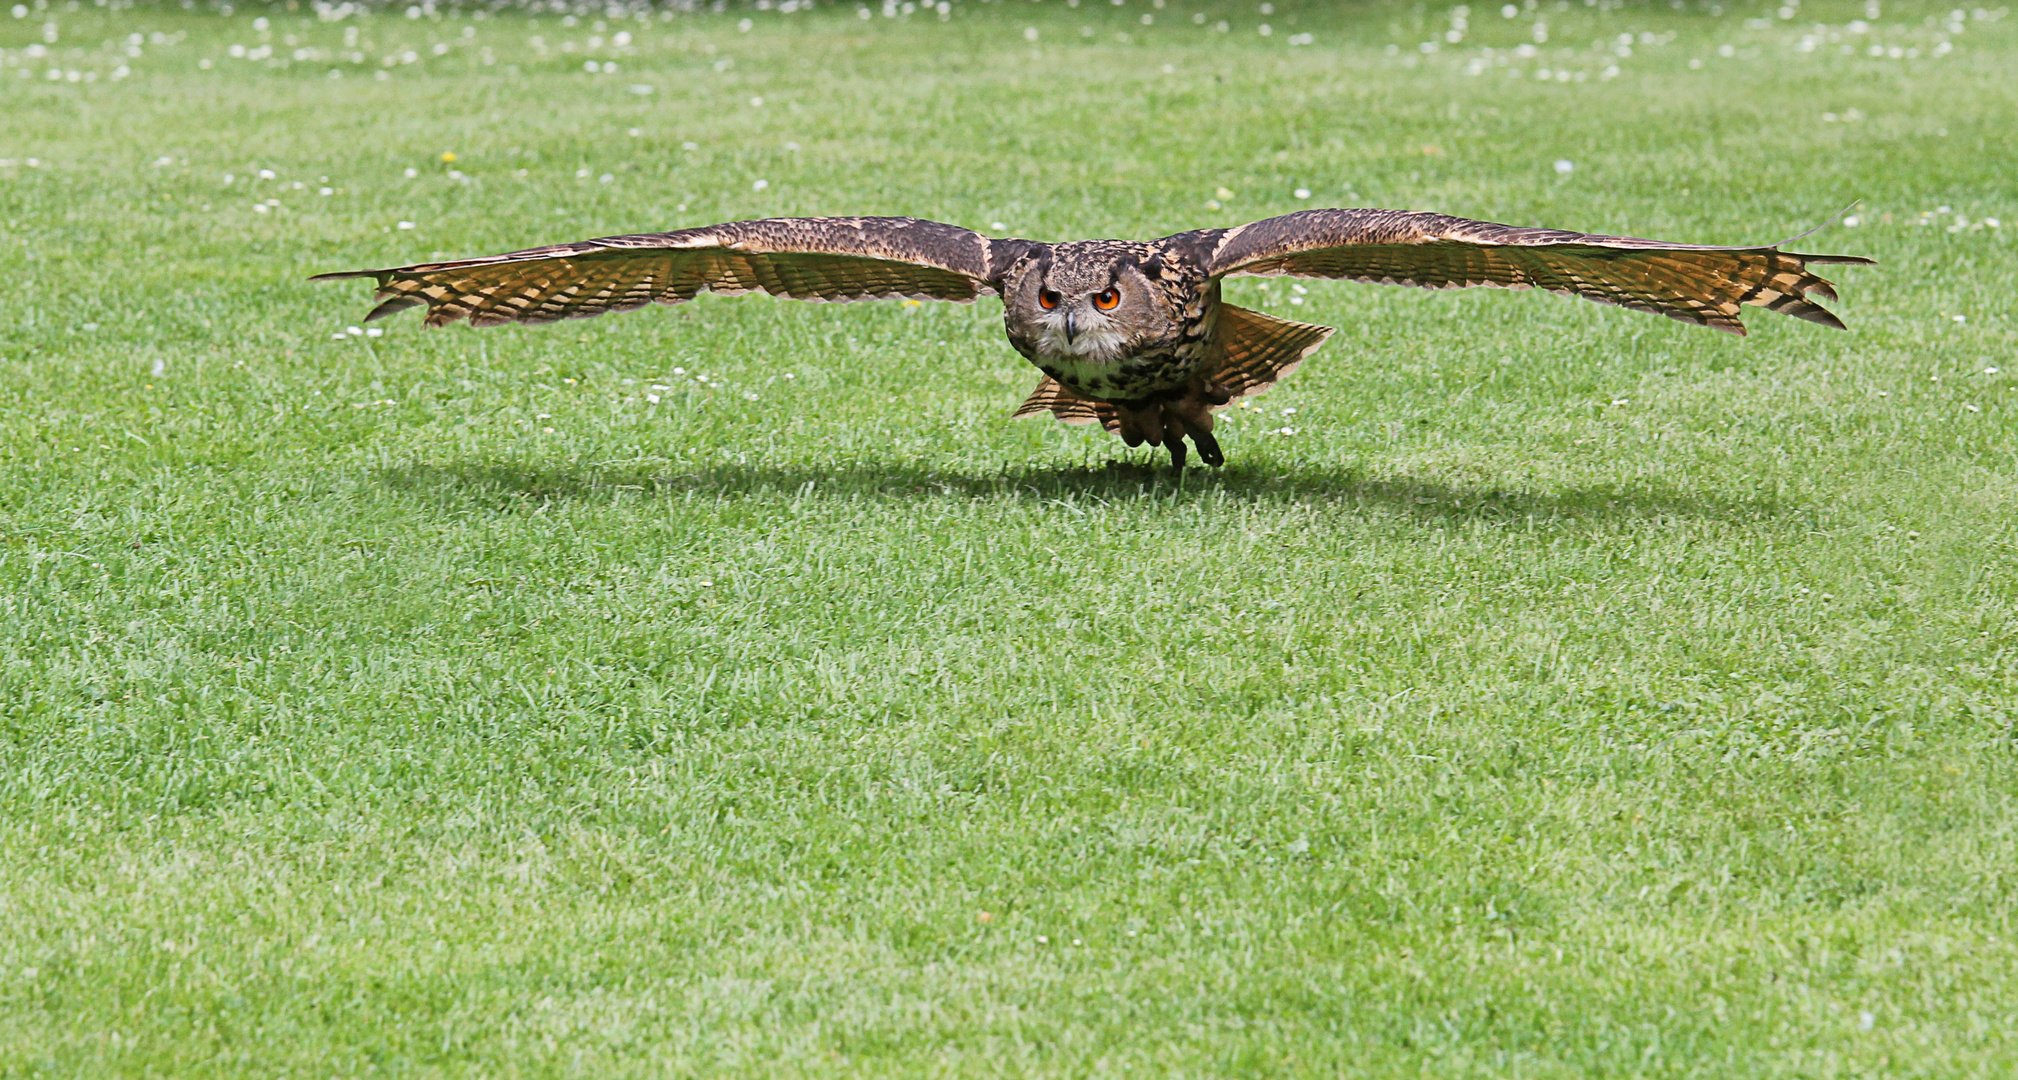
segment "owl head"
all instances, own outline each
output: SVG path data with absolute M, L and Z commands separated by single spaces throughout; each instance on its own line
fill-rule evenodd
M 1146 343 L 1166 338 L 1174 325 L 1166 304 L 1136 262 L 1124 254 L 1073 250 L 1081 245 L 1065 244 L 1054 247 L 1051 258 L 1035 262 L 1010 284 L 1004 295 L 1005 319 L 1011 337 L 1032 343 L 1041 355 L 1087 362 L 1115 361 L 1134 354 Z

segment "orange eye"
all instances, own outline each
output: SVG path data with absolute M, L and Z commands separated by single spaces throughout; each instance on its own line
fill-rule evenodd
M 1060 302 L 1061 298 L 1059 294 L 1048 289 L 1039 289 L 1038 298 L 1039 305 L 1047 310 L 1055 309 Z
M 1094 305 L 1101 310 L 1111 310 L 1117 306 L 1120 298 L 1117 289 L 1111 287 L 1093 297 Z

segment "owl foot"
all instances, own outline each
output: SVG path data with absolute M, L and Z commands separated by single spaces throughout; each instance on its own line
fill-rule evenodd
M 1198 451 L 1200 457 L 1208 466 L 1217 467 L 1224 464 L 1224 455 L 1212 432 L 1215 423 L 1208 404 L 1213 403 L 1218 387 L 1208 384 L 1189 397 L 1166 403 L 1163 407 L 1163 420 L 1167 439 L 1175 446 L 1181 447 L 1187 435 Z M 1183 464 L 1180 456 L 1177 464 Z
M 1173 468 L 1183 469 L 1189 454 L 1188 438 L 1206 464 L 1216 467 L 1224 464 L 1224 454 L 1212 433 L 1213 419 L 1204 398 L 1194 396 L 1167 402 L 1112 402 L 1114 421 L 1113 429 L 1130 449 L 1146 443 L 1164 447 L 1171 456 Z
M 1216 439 L 1210 432 L 1191 431 L 1191 438 L 1196 445 L 1201 459 L 1207 466 L 1218 467 L 1224 464 L 1224 455 Z

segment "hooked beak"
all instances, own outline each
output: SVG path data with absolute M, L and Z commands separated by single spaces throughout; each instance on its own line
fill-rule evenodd
M 1068 343 L 1072 343 L 1077 337 L 1076 312 L 1068 310 L 1065 319 L 1065 333 Z

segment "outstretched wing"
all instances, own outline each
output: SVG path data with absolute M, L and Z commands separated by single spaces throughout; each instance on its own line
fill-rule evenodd
M 425 303 L 427 326 L 446 325 L 467 317 L 476 326 L 589 317 L 659 303 L 683 303 L 703 291 L 732 294 L 753 291 L 806 300 L 840 301 L 903 297 L 967 302 L 996 291 L 996 244 L 1009 244 L 957 226 L 905 217 L 839 217 L 751 220 L 664 233 L 616 236 L 459 261 L 317 275 L 309 280 L 374 277 L 379 303 L 367 320 Z
M 1870 258 L 1789 253 L 1774 247 L 1724 247 L 1675 244 L 1643 239 L 1509 226 L 1428 213 L 1362 209 L 1323 209 L 1294 213 L 1221 231 L 1192 234 L 1208 253 L 1206 260 L 1211 275 L 1288 275 L 1443 288 L 1473 287 L 1538 288 L 1649 312 L 1742 335 L 1740 306 L 1757 305 L 1839 329 L 1843 322 L 1807 296 L 1837 299 L 1832 284 L 1808 270 L 1808 264 L 1871 264 Z

